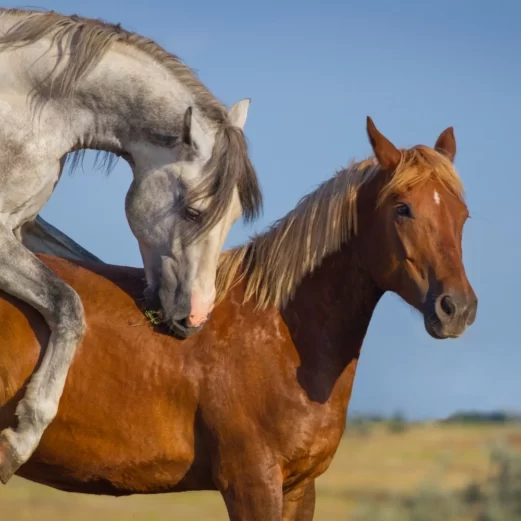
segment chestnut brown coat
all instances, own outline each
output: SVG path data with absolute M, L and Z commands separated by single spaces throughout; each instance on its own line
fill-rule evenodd
M 116 495 L 209 489 L 222 492 L 231 520 L 312 520 L 314 507 L 314 480 L 328 468 L 343 434 L 358 358 L 373 311 L 384 291 L 394 291 L 423 314 L 427 332 L 436 338 L 458 337 L 474 320 L 478 301 L 465 275 L 461 247 L 462 230 L 467 214 L 461 183 L 452 165 L 456 142 L 451 128 L 441 134 L 434 148 L 418 146 L 408 150 L 398 150 L 368 121 L 368 133 L 375 157 L 347 167 L 302 200 L 296 208 L 264 234 L 222 256 L 219 278 L 221 300 L 203 331 L 188 339 L 178 340 L 149 324 L 136 303 L 143 291 L 143 270 L 96 264 L 82 264 L 42 255 L 44 262 L 78 292 L 84 302 L 88 331 L 74 359 L 57 415 L 31 459 L 16 474 L 65 491 Z M 14 409 L 26 383 L 37 364 L 50 333 L 38 312 L 5 295 L 0 301 L 0 429 L 16 423 Z M 0 463 L 7 464 L 9 456 L 0 446 Z

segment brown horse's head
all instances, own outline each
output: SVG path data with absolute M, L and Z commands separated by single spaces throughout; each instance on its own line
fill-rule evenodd
M 442 132 L 433 148 L 420 145 L 407 150 L 399 150 L 377 130 L 369 117 L 366 125 L 370 142 L 379 165 L 378 173 L 371 184 L 376 190 L 370 190 L 376 201 L 376 218 L 371 220 L 371 242 L 369 264 L 371 275 L 382 291 L 393 291 L 423 314 L 426 331 L 433 337 L 438 339 L 459 337 L 474 322 L 477 309 L 477 298 L 467 278 L 462 258 L 462 237 L 463 227 L 468 216 L 467 206 L 463 200 L 463 188 L 453 165 L 456 147 L 453 129 L 449 128 Z

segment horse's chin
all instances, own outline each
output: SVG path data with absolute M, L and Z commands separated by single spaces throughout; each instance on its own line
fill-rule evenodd
M 443 326 L 440 321 L 436 320 L 429 320 L 425 317 L 424 322 L 425 329 L 429 335 L 433 338 L 437 340 L 452 339 L 460 337 L 464 333 L 465 327 L 462 331 L 457 331 L 453 328 L 449 329 Z
M 178 321 L 176 320 L 170 320 L 170 329 L 173 335 L 177 338 L 181 340 L 187 339 L 191 337 L 197 333 L 201 330 L 204 324 L 199 326 L 188 326 L 185 324 L 185 320 Z

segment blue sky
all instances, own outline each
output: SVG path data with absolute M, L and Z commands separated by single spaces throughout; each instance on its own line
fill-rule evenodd
M 371 1 L 272 1 L 252 2 L 201 0 L 193 2 L 110 0 L 50 0 L 37 4 L 4 1 L 6 7 L 43 7 L 65 13 L 104 18 L 152 38 L 191 65 L 216 96 L 229 105 L 244 97 L 253 98 L 245 131 L 265 195 L 265 215 L 253 226 L 235 225 L 226 246 L 236 245 L 291 209 L 299 199 L 353 158 L 362 158 L 371 152 L 365 133 L 365 117 L 370 114 L 379 128 L 397 145 L 432 144 L 445 127 L 454 125 L 458 147 L 456 165 L 464 181 L 471 216 L 464 233 L 464 253 L 468 276 L 480 300 L 477 321 L 462 339 L 437 342 L 426 335 L 421 318 L 393 295 L 386 295 L 377 308 L 364 345 L 350 411 L 390 413 L 398 409 L 413 418 L 440 417 L 458 409 L 521 409 L 521 339 L 519 310 L 521 250 L 519 238 L 521 179 L 519 155 L 521 136 L 521 2 L 505 0 Z M 92 172 L 92 161 L 86 160 L 83 171 L 64 177 L 41 215 L 105 261 L 134 266 L 142 265 L 136 244 L 124 217 L 124 197 L 131 178 L 129 167 L 121 160 L 110 177 Z

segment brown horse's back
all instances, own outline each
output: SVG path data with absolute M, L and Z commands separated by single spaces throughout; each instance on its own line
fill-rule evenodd
M 197 377 L 185 367 L 186 352 L 191 348 L 191 341 L 179 342 L 168 336 L 153 331 L 133 299 L 143 290 L 142 269 L 102 267 L 104 276 L 87 271 L 68 261 L 42 256 L 47 265 L 75 288 L 83 299 L 88 321 L 87 335 L 75 355 L 57 417 L 45 433 L 36 453 L 17 473 L 46 484 L 69 490 L 79 489 L 94 492 L 120 494 L 143 491 L 150 492 L 189 487 L 190 471 L 194 458 L 194 425 L 197 407 Z M 46 345 L 49 331 L 41 316 L 26 305 L 6 296 L 0 299 L 0 328 L 2 339 L 0 354 L 0 430 L 16 421 L 14 411 L 24 384 L 37 365 L 42 346 Z M 169 379 L 173 382 L 170 387 L 164 385 Z M 64 482 L 64 467 L 69 474 Z M 147 490 L 142 490 L 142 483 L 147 483 Z

